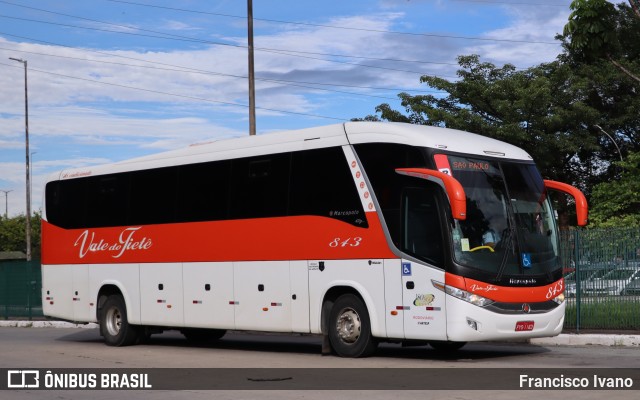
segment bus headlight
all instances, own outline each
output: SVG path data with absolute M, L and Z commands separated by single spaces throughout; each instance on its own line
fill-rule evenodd
M 484 307 L 494 303 L 494 301 L 483 297 L 476 294 L 471 293 L 461 289 L 446 285 L 438 281 L 432 280 L 432 284 L 438 289 L 452 296 L 480 307 Z

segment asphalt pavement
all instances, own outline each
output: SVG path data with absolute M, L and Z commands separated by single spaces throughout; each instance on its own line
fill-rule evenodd
M 524 340 L 528 343 L 545 346 L 601 346 L 624 347 L 640 347 L 640 332 L 637 334 L 623 334 L 617 333 L 613 334 L 601 333 L 571 333 L 561 334 L 555 337 Z M 70 328 L 76 328 L 95 329 L 99 326 L 93 323 L 85 324 L 77 324 L 59 321 L 35 321 L 13 320 L 0 321 L 0 327 L 33 328 L 51 328 L 51 327 L 63 329 Z

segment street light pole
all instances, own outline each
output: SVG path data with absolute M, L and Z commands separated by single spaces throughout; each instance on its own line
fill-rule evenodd
M 30 169 L 29 136 L 28 111 L 27 70 L 27 60 L 12 58 L 8 59 L 19 62 L 24 65 L 24 79 L 25 101 L 25 139 L 26 161 L 26 257 L 27 261 L 31 261 L 31 212 Z
M 32 186 L 33 182 L 33 176 L 32 178 L 33 172 L 33 159 L 34 159 L 33 155 L 38 153 L 34 151 L 30 153 L 30 158 L 29 162 L 30 162 L 29 170 L 30 176 L 29 174 L 30 181 L 30 185 L 29 187 L 30 191 L 30 195 L 29 202 L 32 206 L 33 205 L 32 198 L 33 190 Z
M 248 66 L 249 88 L 249 135 L 256 135 L 255 99 L 255 84 L 254 61 L 253 27 L 253 15 L 252 0 L 247 0 L 247 15 L 248 37 Z
M 5 219 L 8 219 L 8 193 L 14 191 L 12 190 L 0 190 L 0 192 L 4 192 L 5 194 Z

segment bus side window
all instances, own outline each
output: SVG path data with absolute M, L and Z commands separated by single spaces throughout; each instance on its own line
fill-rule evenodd
M 91 227 L 98 227 L 121 226 L 126 225 L 130 174 L 114 174 L 87 178 L 87 205 L 86 226 Z
M 46 198 L 47 220 L 53 224 L 66 229 L 71 229 L 83 227 L 85 225 L 86 203 L 85 199 L 87 182 L 87 178 L 48 182 L 46 186 Z
M 289 187 L 290 153 L 277 154 L 232 160 L 231 201 L 231 219 L 260 218 L 285 216 L 287 212 Z
M 138 171 L 131 173 L 131 183 L 128 225 L 135 225 L 168 223 L 175 222 L 177 167 L 164 168 Z
M 366 229 L 368 225 L 362 204 L 343 150 L 339 147 L 300 151 L 293 154 L 289 215 L 313 215 L 336 219 Z
M 442 228 L 440 222 L 436 197 L 436 189 L 429 187 L 407 187 L 403 189 L 402 198 L 402 243 L 401 250 L 417 258 L 428 262 L 435 266 L 444 267 L 444 249 L 442 235 Z
M 177 220 L 181 222 L 212 221 L 228 219 L 230 181 L 231 177 L 231 160 L 219 161 L 179 166 L 179 171 L 177 201 Z
M 402 247 L 401 231 L 402 227 L 401 205 L 402 192 L 405 187 L 411 187 L 415 186 L 414 178 L 399 175 L 395 172 L 396 168 L 428 168 L 425 159 L 418 148 L 404 145 L 381 143 L 356 144 L 355 148 L 370 181 L 384 217 L 387 228 L 393 242 L 398 248 Z

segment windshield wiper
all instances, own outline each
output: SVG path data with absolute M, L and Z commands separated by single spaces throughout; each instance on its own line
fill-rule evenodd
M 500 281 L 506 267 L 507 261 L 509 254 L 514 248 L 513 243 L 513 239 L 515 236 L 514 230 L 516 229 L 512 223 L 507 232 L 506 236 L 503 240 L 504 253 L 502 257 L 501 263 L 496 276 L 496 281 Z
M 514 255 L 518 253 L 518 243 L 515 243 L 519 240 L 518 236 L 516 218 L 513 208 L 518 206 L 514 204 L 515 199 L 511 195 L 506 179 L 505 173 L 502 167 L 502 164 L 499 164 L 504 186 L 506 197 L 505 205 L 507 216 L 508 227 L 507 238 L 507 242 L 504 247 L 504 252 L 501 263 L 496 276 L 496 281 L 500 281 L 506 267 L 509 254 L 512 250 Z

